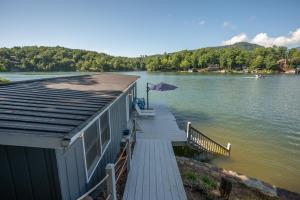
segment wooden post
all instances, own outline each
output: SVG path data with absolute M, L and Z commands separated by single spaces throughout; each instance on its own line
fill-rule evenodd
M 149 83 L 147 82 L 146 90 L 147 94 L 147 111 L 149 108 L 149 94 L 150 88 L 149 87 Z
M 230 156 L 231 148 L 231 144 L 229 142 L 227 145 L 228 152 L 229 150 L 229 154 Z
M 115 170 L 115 165 L 110 163 L 106 165 L 106 174 L 109 176 L 107 180 L 107 189 L 108 195 L 111 194 L 110 198 L 108 199 L 111 200 L 117 200 L 116 187 Z
M 191 122 L 187 122 L 187 132 L 186 130 L 187 136 L 187 141 L 191 140 L 190 139 L 190 132 Z
M 131 163 L 131 144 L 129 136 L 126 140 L 127 144 L 126 150 L 127 158 L 127 167 L 128 173 L 130 171 Z
M 136 82 L 134 88 L 135 86 L 135 100 L 137 97 L 137 85 Z
M 133 123 L 133 133 L 132 131 L 133 137 L 133 141 L 135 144 L 136 140 L 136 120 L 134 115 Z M 136 113 L 134 113 L 135 116 Z

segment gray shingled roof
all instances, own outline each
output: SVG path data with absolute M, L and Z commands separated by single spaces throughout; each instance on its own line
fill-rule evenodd
M 114 101 L 126 88 L 137 80 L 137 76 L 110 74 L 104 74 L 69 77 L 63 77 L 48 79 L 18 82 L 6 85 L 0 86 L 0 134 L 31 134 L 47 136 L 63 137 L 67 134 L 74 133 L 82 128 L 91 120 Z

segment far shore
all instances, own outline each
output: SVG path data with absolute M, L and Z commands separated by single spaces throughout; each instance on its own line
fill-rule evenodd
M 263 75 L 270 74 L 296 74 L 296 70 L 295 69 L 291 69 L 285 72 L 272 70 L 258 70 L 254 71 L 240 70 L 227 70 L 223 69 L 217 70 L 211 70 L 204 68 L 206 69 L 198 69 L 191 71 L 185 70 L 181 71 L 171 70 L 167 71 L 163 70 L 151 71 L 144 70 L 140 71 L 141 70 L 117 71 L 4 71 L 0 72 L 0 76 L 1 78 L 1 74 L 7 74 L 11 73 L 18 74 L 18 73 L 31 75 L 32 73 L 35 74 L 48 74 L 71 73 L 91 73 L 116 72 L 169 72 L 190 73 L 211 74 L 265 74 Z

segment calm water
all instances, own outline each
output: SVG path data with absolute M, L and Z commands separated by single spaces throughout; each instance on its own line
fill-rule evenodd
M 160 73 L 132 72 L 131 74 L 136 74 L 140 76 L 138 92 L 140 96 L 145 96 L 145 88 L 146 82 L 157 83 L 163 81 L 179 86 L 177 90 L 169 92 L 159 92 L 151 91 L 150 98 L 150 106 L 152 102 L 162 102 L 168 104 L 178 119 L 181 124 L 188 121 L 208 135 L 226 145 L 229 141 L 232 145 L 232 155 L 230 160 L 215 160 L 214 162 L 223 168 L 236 171 L 251 176 L 259 178 L 273 184 L 289 189 L 293 191 L 300 192 L 300 76 L 288 75 L 279 75 L 269 76 L 265 79 L 255 79 L 249 75 L 204 75 L 188 73 Z M 40 78 L 44 76 L 52 76 L 53 74 L 26 75 L 21 74 L 0 74 L 13 80 L 18 80 L 36 77 Z M 54 74 L 55 76 L 66 74 Z

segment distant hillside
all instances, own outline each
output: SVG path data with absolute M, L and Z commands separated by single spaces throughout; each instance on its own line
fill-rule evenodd
M 25 71 L 91 71 L 119 71 L 138 70 L 161 71 L 185 71 L 192 68 L 196 71 L 200 71 L 206 68 L 213 67 L 229 71 L 240 70 L 244 68 L 248 68 L 253 71 L 257 70 L 280 71 L 282 67 L 277 62 L 285 57 L 282 56 L 289 54 L 289 66 L 294 67 L 300 65 L 300 51 L 293 50 L 290 54 L 286 47 L 271 47 L 265 48 L 258 45 L 245 42 L 241 42 L 232 45 L 213 47 L 201 48 L 193 50 L 186 50 L 169 53 L 147 56 L 146 55 L 134 58 L 113 56 L 98 52 L 76 49 L 71 49 L 57 46 L 57 47 L 34 46 L 7 48 L 0 48 L 0 71 L 14 72 Z M 253 50 L 259 48 L 258 52 Z
M 213 48 L 220 48 L 218 49 L 227 48 L 239 48 L 243 50 L 251 51 L 257 48 L 263 48 L 265 47 L 256 44 L 245 42 L 240 42 L 236 43 L 232 45 L 218 46 Z

